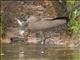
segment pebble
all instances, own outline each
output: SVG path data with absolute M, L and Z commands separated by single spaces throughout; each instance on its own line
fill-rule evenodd
M 41 51 L 42 55 L 44 52 L 45 51 Z

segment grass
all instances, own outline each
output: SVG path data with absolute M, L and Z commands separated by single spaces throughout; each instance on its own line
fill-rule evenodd
M 2 36 L 5 32 L 6 27 L 4 18 L 1 14 L 0 17 L 0 36 Z
M 67 6 L 69 18 L 70 20 L 68 24 L 70 32 L 74 33 L 75 34 L 80 34 L 80 19 L 77 18 L 80 17 L 80 1 L 76 1 L 76 0 L 71 1 L 69 0 L 70 1 L 67 0 Z

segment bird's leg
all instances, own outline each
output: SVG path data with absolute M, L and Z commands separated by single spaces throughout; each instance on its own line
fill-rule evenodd
M 46 40 L 44 32 L 40 31 L 39 30 L 36 34 L 36 37 L 39 38 L 40 44 L 43 45 L 45 44 L 45 40 Z
M 41 53 L 45 53 L 45 40 L 46 40 L 44 32 L 40 31 L 39 32 L 37 35 L 37 36 L 41 41 L 40 40 L 40 45 Z
M 40 32 L 41 40 L 41 44 L 44 45 L 45 45 L 45 36 L 44 32 L 40 31 L 39 34 Z

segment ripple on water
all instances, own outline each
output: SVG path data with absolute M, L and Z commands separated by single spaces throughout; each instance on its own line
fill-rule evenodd
M 66 60 L 64 59 L 68 60 L 72 60 L 75 59 L 80 60 L 80 57 L 77 56 L 80 56 L 80 51 L 76 49 L 65 48 L 57 47 L 52 46 L 54 47 L 51 46 L 50 48 L 49 44 L 47 47 L 47 45 L 44 47 L 41 46 L 37 44 L 36 45 L 32 44 L 34 45 L 30 45 L 26 44 L 27 45 L 22 44 L 18 45 L 19 44 L 14 45 L 8 44 L 7 45 L 3 45 L 3 50 L 1 51 L 5 54 L 1 56 L 3 56 L 3 60 Z M 41 53 L 42 50 L 44 53 Z

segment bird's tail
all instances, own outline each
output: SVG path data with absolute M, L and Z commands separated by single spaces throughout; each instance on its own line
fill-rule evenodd
M 45 19 L 48 21 L 60 20 L 66 20 L 66 22 L 69 22 L 69 17 L 64 17 L 66 16 L 62 17 L 58 17 L 49 19 Z
M 53 20 L 64 19 L 68 20 L 70 18 L 66 17 L 57 17 L 52 19 Z

